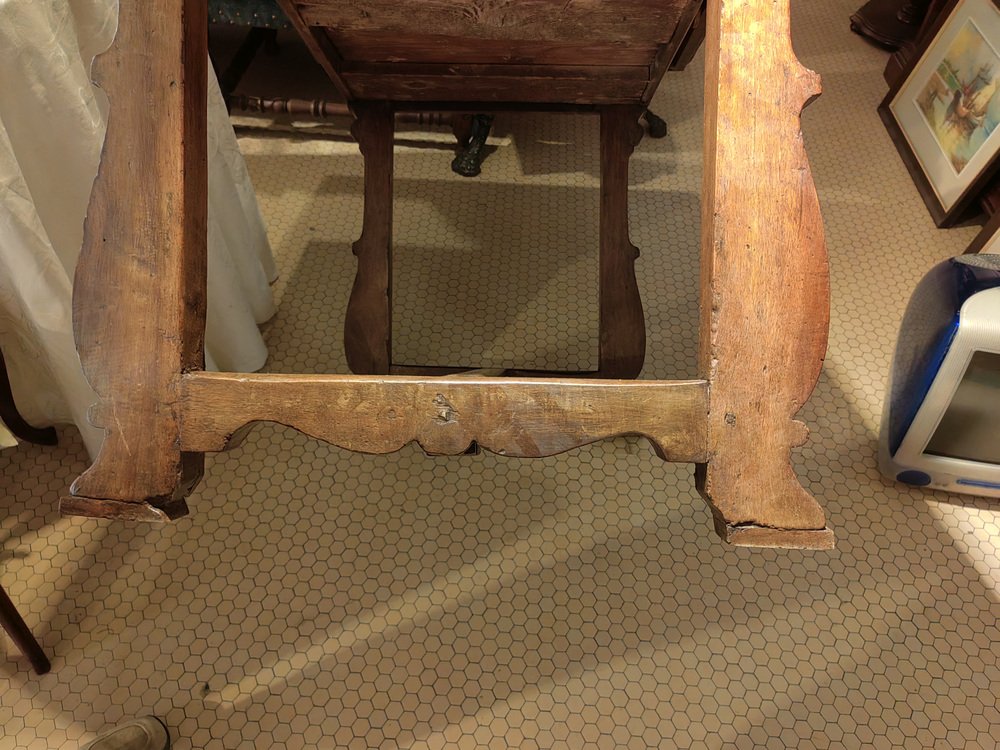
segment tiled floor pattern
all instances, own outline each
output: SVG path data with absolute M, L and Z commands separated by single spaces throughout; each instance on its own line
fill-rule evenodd
M 0 579 L 54 658 L 52 674 L 36 678 L 6 639 L 0 640 L 0 748 L 73 748 L 123 718 L 150 712 L 164 718 L 179 748 L 485 747 L 996 748 L 1000 739 L 1000 564 L 997 502 L 887 485 L 876 472 L 873 449 L 891 346 L 910 288 L 935 261 L 961 252 L 975 228 L 936 231 L 876 115 L 885 56 L 847 32 L 851 1 L 794 3 L 796 46 L 804 62 L 824 75 L 826 93 L 804 116 L 804 128 L 828 228 L 834 296 L 830 349 L 821 382 L 803 416 L 814 432 L 795 460 L 802 480 L 825 506 L 839 546 L 831 553 L 756 551 L 727 547 L 716 538 L 687 466 L 662 464 L 641 440 L 613 440 L 549 459 L 517 462 L 488 454 L 436 460 L 411 447 L 384 458 L 348 454 L 276 426 L 260 426 L 241 449 L 212 459 L 188 517 L 166 528 L 58 517 L 56 499 L 85 464 L 81 445 L 67 430 L 57 450 L 25 446 L 0 453 Z M 586 117 L 530 115 L 498 121 L 499 145 L 477 181 L 450 176 L 448 151 L 420 134 L 402 132 L 397 152 L 396 357 L 411 362 L 578 367 L 594 364 L 596 313 L 596 123 Z M 350 142 L 253 136 L 242 138 L 281 267 L 278 317 L 265 329 L 275 371 L 344 371 L 340 334 L 354 263 L 349 247 L 359 230 L 361 160 Z M 700 65 L 668 77 L 655 103 L 672 128 L 665 141 L 644 140 L 633 159 L 632 225 L 650 334 L 646 378 L 694 375 L 700 134 Z

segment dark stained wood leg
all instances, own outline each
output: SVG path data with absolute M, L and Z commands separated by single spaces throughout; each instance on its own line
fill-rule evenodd
M 645 108 L 631 105 L 616 105 L 602 108 L 600 112 L 600 140 L 601 186 L 600 209 L 600 323 L 599 368 L 595 378 L 635 378 L 642 368 L 645 352 L 645 324 L 635 271 L 635 262 L 640 251 L 629 240 L 628 217 L 628 161 L 643 132 L 639 119 Z
M 804 443 L 809 430 L 794 418 L 817 383 L 826 349 L 829 314 L 829 275 L 820 209 L 800 131 L 799 112 L 820 91 L 819 76 L 801 66 L 786 43 L 789 33 L 789 0 L 748 0 L 738 3 L 711 0 L 706 65 L 705 171 L 702 204 L 702 313 L 700 333 L 700 367 L 709 384 L 708 462 L 697 466 L 697 485 L 714 513 L 717 532 L 730 543 L 757 546 L 828 548 L 833 546 L 833 533 L 826 528 L 823 510 L 797 479 L 790 462 L 791 449 Z M 772 55 L 760 55 L 762 49 L 781 50 Z
M 345 348 L 349 368 L 356 374 L 388 374 L 391 361 L 391 261 L 393 178 L 393 147 L 394 115 L 391 107 L 385 103 L 355 104 L 356 120 L 351 130 L 364 156 L 364 211 L 362 235 L 352 248 L 358 259 L 358 268 L 348 305 L 345 326 Z
M 25 421 L 17 409 L 11 389 L 2 352 L 0 352 L 0 419 L 7 427 L 13 435 L 23 441 L 43 445 L 56 445 L 58 441 L 57 433 L 52 427 L 44 428 L 36 428 Z
M 37 674 L 44 674 L 50 671 L 51 667 L 49 660 L 5 591 L 0 586 L 0 624 L 21 651 L 29 660 Z
M 472 114 L 466 113 L 455 113 L 450 116 L 450 125 L 453 134 L 460 148 L 464 148 L 468 143 L 471 135 L 472 123 Z
M 74 284 L 73 313 L 75 339 L 83 369 L 99 400 L 91 410 L 91 421 L 106 433 L 96 462 L 76 480 L 60 506 L 65 513 L 161 521 L 187 514 L 184 497 L 201 474 L 204 456 L 180 451 L 176 385 L 181 373 L 204 369 L 204 350 L 207 214 L 207 14 L 204 0 L 163 0 L 153 3 L 131 0 L 121 3 L 118 30 L 112 47 L 94 61 L 94 77 L 109 98 L 111 110 L 99 172 L 93 187 Z
M 659 139 L 666 137 L 668 130 L 667 124 L 665 120 L 657 115 L 651 109 L 646 109 L 641 117 L 646 123 L 650 137 Z
M 476 114 L 471 117 L 468 139 L 463 143 L 460 139 L 461 148 L 451 165 L 452 171 L 461 176 L 474 177 L 480 175 L 482 163 L 486 156 L 486 143 L 493 124 L 494 116 L 485 114 Z
M 245 38 L 225 69 L 220 74 L 217 70 L 219 85 L 224 97 L 230 96 L 240 82 L 253 61 L 259 49 L 265 44 L 268 39 L 275 39 L 277 31 L 270 29 L 253 27 L 248 32 Z

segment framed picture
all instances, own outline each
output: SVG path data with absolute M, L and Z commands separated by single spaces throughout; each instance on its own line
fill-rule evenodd
M 947 226 L 959 219 L 970 202 L 977 196 L 1000 163 L 1000 51 L 1000 0 L 952 0 L 937 26 L 913 57 L 880 106 L 879 113 L 938 226 Z

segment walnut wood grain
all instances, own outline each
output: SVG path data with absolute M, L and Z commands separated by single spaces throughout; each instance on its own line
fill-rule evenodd
M 630 242 L 628 220 L 628 164 L 632 153 L 644 133 L 638 119 L 644 110 L 641 106 L 624 105 L 604 108 L 600 112 L 600 149 L 601 188 L 600 201 L 600 246 L 599 377 L 614 378 L 635 378 L 641 370 L 645 355 L 645 322 L 635 271 L 635 263 L 640 251 Z
M 391 258 L 393 179 L 393 141 L 394 117 L 391 107 L 384 103 L 355 105 L 357 118 L 351 130 L 359 145 L 364 158 L 364 209 L 362 235 L 354 244 L 353 251 L 358 260 L 358 268 L 346 312 L 344 341 L 347 362 L 353 373 L 388 374 L 391 361 Z
M 658 47 L 656 56 L 651 67 L 651 74 L 642 101 L 648 105 L 667 70 L 682 70 L 694 54 L 704 37 L 705 0 L 698 2 L 692 2 L 681 8 L 670 40 Z
M 76 497 L 150 507 L 151 514 L 173 517 L 186 513 L 183 492 L 201 473 L 201 456 L 184 456 L 179 449 L 176 382 L 179 372 L 203 367 L 207 214 L 206 117 L 207 65 L 207 21 L 205 3 L 198 0 L 166 0 L 156 3 L 122 2 L 118 30 L 112 47 L 94 62 L 94 78 L 110 99 L 111 109 L 102 159 L 89 206 L 82 250 L 76 271 L 73 305 L 75 339 L 84 371 L 100 400 L 91 410 L 91 422 L 106 432 L 96 463 L 74 482 L 70 492 Z
M 650 65 L 642 63 L 633 65 L 613 64 L 543 64 L 459 62 L 441 63 L 379 62 L 357 62 L 345 60 L 340 67 L 344 74 L 363 73 L 378 75 L 421 76 L 456 76 L 482 78 L 499 77 L 510 77 L 568 79 L 640 80 L 647 81 L 650 73 Z
M 342 32 L 377 31 L 403 36 L 411 34 L 437 34 L 466 39 L 514 40 L 543 42 L 564 41 L 605 43 L 610 40 L 647 45 L 669 41 L 681 14 L 690 4 L 685 0 L 503 0 L 295 0 L 295 5 L 304 21 L 311 26 L 334 28 Z
M 610 104 L 636 102 L 641 99 L 647 83 L 646 78 L 610 79 L 599 77 L 569 78 L 565 77 L 485 76 L 478 78 L 473 85 L 468 78 L 451 75 L 392 75 L 381 73 L 341 73 L 342 77 L 356 98 L 365 100 L 416 101 L 534 102 L 541 103 L 558 102 L 592 104 Z
M 825 354 L 829 316 L 829 285 L 827 255 L 819 206 L 800 130 L 800 110 L 820 92 L 819 76 L 798 64 L 789 44 L 789 0 L 710 0 L 706 52 L 705 161 L 702 210 L 702 305 L 700 367 L 711 387 L 708 423 L 709 460 L 697 470 L 698 486 L 732 541 L 739 540 L 739 526 L 796 531 L 784 539 L 788 546 L 826 546 L 833 542 L 821 508 L 797 480 L 790 464 L 790 448 L 803 444 L 809 431 L 793 418 L 815 388 Z M 817 531 L 804 541 L 800 531 Z
M 582 44 L 579 40 L 563 41 L 546 40 L 544 44 L 530 41 L 469 38 L 456 38 L 433 32 L 425 34 L 408 33 L 402 36 L 394 32 L 353 30 L 346 33 L 331 27 L 326 33 L 345 62 L 475 64 L 591 65 L 638 66 L 648 67 L 657 54 L 656 44 L 640 45 L 604 40 Z
M 349 101 L 354 98 L 351 92 L 339 74 L 339 69 L 342 59 L 339 52 L 327 34 L 321 29 L 310 28 L 298 13 L 293 0 L 276 0 L 287 18 L 317 62 L 327 74 L 337 91 L 345 100 Z
M 669 460 L 692 461 L 705 458 L 706 384 L 702 381 L 653 382 L 530 380 L 470 377 L 427 378 L 313 375 L 190 373 L 182 378 L 183 423 L 181 445 L 188 451 L 217 451 L 225 449 L 229 436 L 250 421 L 270 421 L 290 426 L 316 438 L 350 450 L 369 453 L 389 453 L 415 441 L 431 454 L 456 455 L 465 452 L 473 442 L 497 454 L 521 457 L 549 456 L 608 437 L 633 433 L 648 437 Z

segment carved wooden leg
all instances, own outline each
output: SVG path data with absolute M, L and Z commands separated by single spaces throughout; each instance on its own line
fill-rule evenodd
M 717 532 L 733 544 L 829 549 L 834 541 L 818 502 L 799 484 L 790 464 L 790 449 L 806 441 L 807 427 L 793 418 L 816 385 L 826 348 L 829 313 L 828 265 L 819 205 L 800 132 L 799 112 L 820 90 L 818 75 L 802 67 L 792 54 L 789 40 L 789 0 L 710 0 L 706 68 L 705 174 L 702 202 L 702 304 L 700 366 L 709 383 L 708 462 L 697 467 L 698 487 L 715 514 Z
M 91 421 L 106 432 L 97 461 L 72 485 L 71 496 L 61 501 L 64 513 L 161 521 L 187 513 L 184 497 L 201 474 L 203 456 L 180 452 L 177 384 L 182 372 L 203 369 L 207 217 L 206 112 L 207 90 L 207 15 L 204 0 L 122 0 L 116 38 L 111 48 L 94 62 L 95 78 L 109 98 L 111 111 L 99 173 L 94 184 L 74 286 L 74 334 L 84 372 L 100 399 L 91 410 Z
M 659 139 L 666 137 L 668 130 L 667 124 L 665 120 L 657 115 L 651 109 L 646 109 L 641 117 L 646 123 L 650 137 Z
M 468 138 L 463 143 L 460 138 L 460 150 L 451 165 L 452 171 L 461 176 L 471 177 L 478 176 L 481 171 L 481 165 L 486 156 L 486 143 L 493 124 L 494 116 L 485 114 L 476 114 L 471 117 Z
M 46 655 L 10 599 L 2 587 L 0 587 L 0 624 L 24 655 L 27 656 L 37 674 L 44 674 L 50 671 L 51 665 Z
M 388 374 L 391 361 L 391 268 L 394 113 L 387 103 L 355 104 L 356 119 L 351 131 L 359 144 L 364 158 L 364 210 L 362 236 L 354 243 L 353 250 L 358 259 L 358 268 L 348 305 L 345 326 L 345 348 L 349 368 L 356 374 Z
M 639 252 L 629 239 L 628 220 L 628 163 L 632 152 L 641 139 L 643 131 L 639 121 L 643 106 L 617 105 L 601 108 L 600 160 L 601 164 L 600 234 L 600 322 L 599 369 L 595 376 L 605 378 L 635 378 L 642 368 L 645 352 L 645 325 L 634 265 Z

